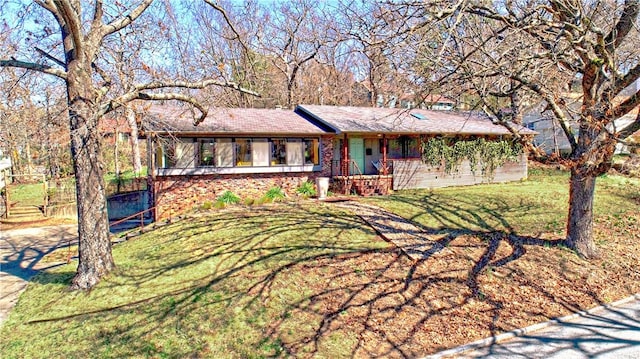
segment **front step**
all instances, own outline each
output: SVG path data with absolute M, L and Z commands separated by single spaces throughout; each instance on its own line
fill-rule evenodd
M 44 217 L 44 214 L 41 208 L 37 206 L 17 206 L 9 209 L 9 218 L 37 217 Z

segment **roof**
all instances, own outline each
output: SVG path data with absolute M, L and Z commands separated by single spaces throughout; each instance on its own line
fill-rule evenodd
M 505 135 L 512 134 L 503 126 L 492 123 L 489 119 L 468 114 L 458 114 L 450 112 L 433 111 L 420 109 L 406 109 L 351 107 L 339 106 L 298 105 L 296 112 L 313 118 L 331 127 L 337 132 L 404 134 L 442 134 Z M 513 125 L 521 135 L 536 134 L 536 132 L 518 125 Z
M 198 114 L 188 107 L 165 105 L 154 105 L 144 111 L 143 127 L 147 132 L 168 132 L 184 134 L 195 133 L 202 134 L 202 133 L 223 135 L 228 134 L 244 134 L 255 135 L 259 134 L 306 135 L 317 135 L 326 134 L 325 130 L 290 110 L 282 109 L 256 109 L 234 108 L 209 108 L 207 117 L 196 127 L 193 123 Z
M 429 95 L 425 97 L 424 102 L 429 104 L 434 103 L 442 103 L 455 104 L 455 101 L 451 99 L 441 95 Z

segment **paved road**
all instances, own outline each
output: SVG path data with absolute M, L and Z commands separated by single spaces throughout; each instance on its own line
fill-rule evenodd
M 77 225 L 72 225 L 12 230 L 0 230 L 0 324 L 4 321 L 15 304 L 20 294 L 25 288 L 30 278 L 40 270 L 55 265 L 51 263 L 44 264 L 39 262 L 44 256 L 57 248 L 64 247 L 77 240 Z
M 495 359 L 530 358 L 608 358 L 612 359 L 635 358 L 640 358 L 640 295 L 636 295 L 636 299 L 615 308 L 604 308 L 588 314 L 581 315 L 574 319 L 557 324 L 540 331 L 531 333 L 503 343 L 495 344 L 480 349 L 453 355 L 458 358 L 491 358 Z

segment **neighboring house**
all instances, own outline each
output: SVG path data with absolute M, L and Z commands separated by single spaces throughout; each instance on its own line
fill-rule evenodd
M 548 154 L 568 155 L 572 150 L 568 139 L 563 129 L 553 115 L 547 112 L 543 112 L 544 104 L 540 104 L 531 111 L 523 116 L 523 123 L 527 128 L 537 132 L 533 140 L 533 144 Z M 630 113 L 616 120 L 609 126 L 611 131 L 614 132 L 623 128 L 634 122 L 639 113 L 637 109 Z M 624 153 L 628 154 L 630 149 L 620 143 L 616 145 L 616 154 Z M 568 123 L 577 138 L 579 131 L 579 126 L 577 122 L 572 120 Z M 577 102 L 570 104 L 570 107 L 576 107 L 580 104 Z
M 183 107 L 155 106 L 147 110 L 143 120 L 143 129 L 148 141 L 151 182 L 158 217 L 163 217 L 215 199 L 227 190 L 244 197 L 257 198 L 273 187 L 280 187 L 289 195 L 294 195 L 296 190 L 303 182 L 322 177 L 332 177 L 334 191 L 360 194 L 385 193 L 390 189 L 425 188 L 518 180 L 527 177 L 526 155 L 522 155 L 518 162 L 505 164 L 490 177 L 472 173 L 468 164 L 463 164 L 455 174 L 447 174 L 441 169 L 424 165 L 421 160 L 420 141 L 430 137 L 474 138 L 480 136 L 489 140 L 511 135 L 506 129 L 486 119 L 458 115 L 453 113 L 424 110 L 300 105 L 294 111 L 266 109 L 210 109 L 208 117 L 199 125 L 194 127 L 192 112 Z M 534 135 L 532 131 L 522 128 L 521 134 Z
M 121 143 L 128 142 L 132 131 L 131 128 L 124 117 L 111 116 L 107 116 L 102 119 L 99 125 L 99 130 L 102 135 L 107 141 L 107 143 L 113 144 L 116 141 Z
M 453 111 L 456 105 L 455 101 L 451 99 L 441 95 L 429 95 L 424 99 L 422 107 L 428 109 L 440 111 Z

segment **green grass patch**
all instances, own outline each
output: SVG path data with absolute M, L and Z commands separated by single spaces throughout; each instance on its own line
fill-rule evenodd
M 138 178 L 143 178 L 147 177 L 148 170 L 146 166 L 143 166 L 140 173 L 136 174 L 133 170 L 127 170 L 122 172 L 117 176 L 114 172 L 110 172 L 104 175 L 105 181 L 109 183 L 116 183 L 119 181 L 127 181 L 132 180 Z
M 372 197 L 367 200 L 431 229 L 485 231 L 505 231 L 522 235 L 538 235 L 544 232 L 562 234 L 565 230 L 568 211 L 569 173 L 565 171 L 535 168 L 530 170 L 528 181 L 460 187 L 453 187 L 429 190 L 399 191 L 388 197 Z M 626 177 L 609 175 L 598 178 L 596 191 L 594 212 L 596 216 L 624 213 L 638 207 L 638 200 L 633 198 L 640 192 L 640 180 Z
M 305 275 L 300 269 L 326 258 L 389 247 L 356 217 L 322 205 L 291 206 L 280 204 L 264 208 L 245 210 L 238 207 L 192 218 L 149 232 L 134 240 L 115 246 L 113 252 L 118 268 L 90 292 L 69 292 L 67 288 L 74 273 L 76 264 L 63 266 L 36 276 L 7 321 L 0 330 L 0 349 L 3 358 L 42 357 L 84 358 L 89 357 L 156 357 L 181 358 L 186 357 L 253 358 L 283 355 L 282 338 L 270 334 L 266 328 L 275 323 L 291 329 L 286 340 L 302 341 L 315 333 L 318 320 L 310 321 L 308 316 L 291 315 L 290 306 L 309 300 L 310 290 L 305 287 Z M 349 332 L 331 340 L 337 341 L 327 353 L 328 357 L 339 357 L 344 349 L 340 342 L 350 343 Z
M 28 205 L 34 206 L 43 205 L 45 197 L 45 191 L 43 183 L 33 183 L 31 184 L 12 184 L 7 187 L 9 194 L 9 199 L 12 203 L 17 202 L 21 205 L 30 206 Z
M 293 205 L 280 203 L 268 206 L 232 207 L 220 211 L 206 212 L 152 231 L 114 247 L 113 252 L 118 268 L 90 292 L 71 292 L 67 290 L 76 268 L 76 263 L 52 269 L 35 277 L 0 330 L 0 351 L 2 358 L 45 357 L 84 358 L 116 357 L 163 358 L 205 357 L 220 358 L 312 357 L 338 358 L 356 356 L 352 353 L 395 353 L 386 347 L 359 349 L 368 343 L 386 343 L 384 339 L 370 339 L 379 332 L 390 336 L 412 327 L 410 320 L 433 320 L 433 326 L 419 332 L 416 338 L 438 331 L 429 329 L 453 325 L 452 333 L 464 332 L 461 340 L 468 340 L 467 321 L 488 312 L 484 306 L 473 312 L 464 303 L 476 308 L 477 301 L 460 300 L 467 293 L 465 277 L 475 263 L 467 258 L 476 252 L 484 254 L 483 243 L 462 237 L 450 244 L 447 256 L 434 256 L 424 265 L 413 268 L 410 261 L 377 236 L 358 216 L 327 204 L 306 202 Z M 500 230 L 531 236 L 543 232 L 561 236 L 566 222 L 568 187 L 567 172 L 535 169 L 527 182 L 401 192 L 391 196 L 365 199 L 432 229 L 480 231 Z M 587 266 L 576 257 L 551 248 L 534 248 L 507 268 L 492 264 L 478 274 L 478 298 L 493 298 L 500 292 L 516 293 L 524 284 L 505 274 L 508 269 L 518 274 L 512 277 L 544 281 L 550 260 L 536 255 L 560 256 L 568 271 Z M 598 178 L 595 203 L 597 219 L 605 218 L 622 238 L 633 238 L 636 224 L 623 214 L 639 206 L 640 181 L 614 176 Z M 505 298 L 505 311 L 512 303 L 549 296 L 527 290 L 515 301 Z M 426 337 L 411 353 L 418 357 L 432 341 Z M 447 309 L 447 301 L 460 304 L 456 308 L 470 311 L 468 317 Z M 353 334 L 367 326 L 376 326 L 362 337 Z M 518 310 L 499 316 L 503 319 L 524 311 Z M 496 316 L 490 315 L 487 323 L 494 323 Z M 399 317 L 401 323 L 390 322 Z

